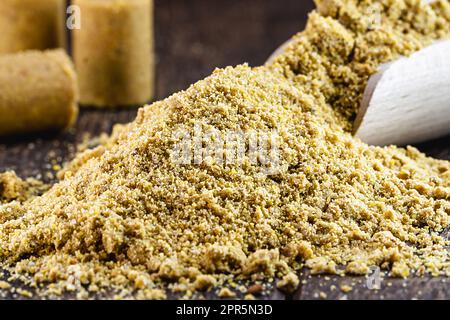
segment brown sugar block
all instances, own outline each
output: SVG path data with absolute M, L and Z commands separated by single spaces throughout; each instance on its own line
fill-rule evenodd
M 39 131 L 59 130 L 70 127 L 77 118 L 78 110 L 77 102 L 78 94 L 76 77 L 71 60 L 62 49 L 41 52 L 37 51 L 30 51 L 0 56 L 0 136 L 27 133 Z
M 65 35 L 64 20 L 65 0 L 0 0 L 0 53 L 13 53 L 21 51 L 34 49 L 39 50 L 51 49 L 65 46 Z
M 74 30 L 73 39 L 73 54 L 79 80 L 81 104 L 100 107 L 108 107 L 140 105 L 150 101 L 153 95 L 154 60 L 153 51 L 153 0 L 73 0 L 73 4 L 78 5 L 80 9 L 81 19 L 81 28 Z

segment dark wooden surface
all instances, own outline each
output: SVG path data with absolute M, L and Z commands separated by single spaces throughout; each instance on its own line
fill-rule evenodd
M 282 43 L 303 28 L 308 13 L 313 7 L 312 1 L 286 0 L 189 0 L 156 0 L 155 13 L 157 64 L 156 100 L 164 98 L 177 91 L 185 89 L 192 83 L 210 74 L 215 68 L 246 62 L 254 66 L 262 64 L 271 53 Z M 113 124 L 128 122 L 134 119 L 137 109 L 102 111 L 85 109 L 81 113 L 78 123 L 73 130 L 60 134 L 43 134 L 31 137 L 17 137 L 0 140 L 0 171 L 14 170 L 22 177 L 37 176 L 51 182 L 51 163 L 63 163 L 73 156 L 76 144 L 81 142 L 86 133 L 93 135 L 110 131 Z M 447 299 L 450 295 L 450 287 L 447 278 L 436 278 L 382 279 L 380 290 L 368 290 L 365 277 L 316 276 L 311 278 L 306 270 L 301 276 L 303 283 L 295 294 L 286 296 L 275 290 L 266 298 L 283 299 Z M 450 136 L 417 146 L 423 151 L 434 157 L 450 160 Z M 349 285 L 353 289 L 346 293 L 341 290 L 342 285 Z

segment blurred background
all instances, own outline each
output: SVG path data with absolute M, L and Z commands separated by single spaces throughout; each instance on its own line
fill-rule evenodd
M 308 13 L 314 8 L 313 0 L 191 0 L 187 1 L 179 0 L 155 0 L 155 29 L 157 61 L 157 99 L 161 99 L 174 92 L 184 89 L 192 83 L 209 75 L 215 68 L 247 62 L 253 66 L 261 65 L 279 45 L 304 28 Z

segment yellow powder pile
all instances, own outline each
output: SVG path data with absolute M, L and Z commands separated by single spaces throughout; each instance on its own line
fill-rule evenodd
M 244 65 L 217 70 L 211 76 L 164 100 L 141 109 L 135 121 L 117 129 L 107 143 L 80 155 L 62 174 L 62 180 L 43 195 L 23 203 L 13 202 L 0 206 L 0 262 L 14 274 L 26 274 L 34 284 L 45 284 L 43 293 L 60 293 L 66 290 L 78 292 L 80 297 L 112 288 L 122 297 L 164 298 L 163 288 L 184 292 L 213 289 L 240 280 L 281 279 L 278 286 L 292 292 L 298 284 L 297 272 L 305 265 L 315 272 L 365 274 L 373 264 L 387 269 L 396 277 L 415 273 L 450 274 L 448 243 L 440 234 L 450 223 L 450 162 L 428 158 L 414 148 L 380 147 L 368 146 L 348 133 L 368 77 L 375 72 L 379 64 L 419 49 L 433 40 L 450 36 L 450 4 L 443 0 L 424 6 L 415 0 L 358 1 L 354 0 L 317 0 L 318 10 L 310 15 L 307 29 L 295 37 L 289 48 L 271 65 L 254 68 Z M 251 148 L 253 132 L 274 133 L 267 146 L 277 146 L 276 165 L 264 158 L 263 147 Z M 234 144 L 224 136 L 241 131 L 246 141 L 242 157 L 234 162 L 228 147 Z M 183 162 L 173 153 L 185 137 L 195 137 L 198 130 L 217 133 L 188 140 Z M 221 140 L 228 142 L 211 151 L 208 142 Z M 200 146 L 201 162 L 190 150 Z M 376 19 L 370 19 L 368 12 L 375 12 Z M 235 294 L 221 291 L 226 297 Z

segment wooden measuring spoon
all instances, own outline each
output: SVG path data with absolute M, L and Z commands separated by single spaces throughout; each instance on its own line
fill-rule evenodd
M 401 58 L 381 66 L 379 72 L 371 77 L 366 87 L 361 105 L 354 124 L 354 134 L 362 140 L 370 144 L 379 145 L 397 144 L 402 145 L 417 143 L 450 134 L 450 40 L 438 42 L 417 52 L 408 58 Z
M 450 40 L 444 40 L 435 43 L 415 53 L 409 57 L 403 57 L 389 63 L 381 65 L 378 72 L 370 77 L 355 121 L 353 134 L 368 144 L 378 145 L 382 146 L 391 144 L 402 145 L 417 143 L 450 134 Z M 289 43 L 285 43 L 275 51 L 268 61 L 272 61 L 286 48 Z

